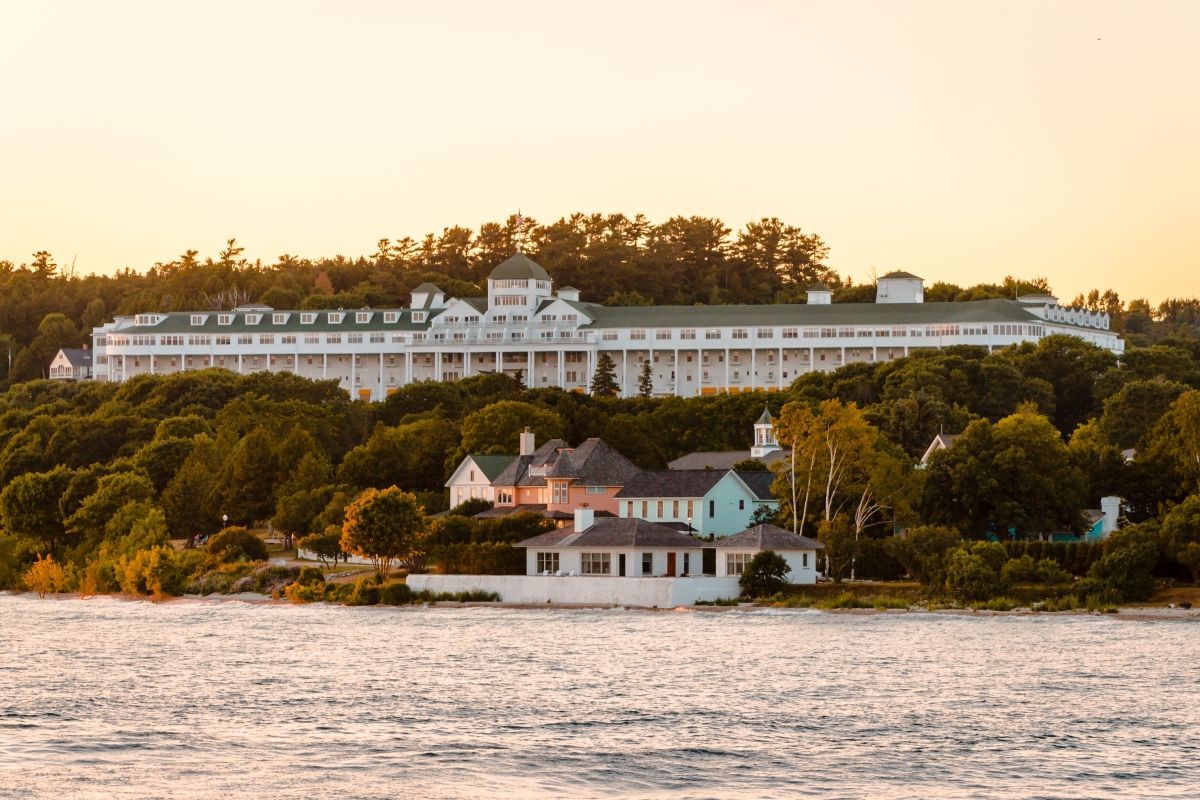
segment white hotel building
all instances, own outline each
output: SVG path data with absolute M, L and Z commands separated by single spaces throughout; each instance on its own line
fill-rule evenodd
M 915 349 L 969 344 L 995 349 L 1056 334 L 1071 334 L 1117 353 L 1123 352 L 1123 340 L 1109 329 L 1109 315 L 1058 306 L 1055 298 L 1043 295 L 967 302 L 925 303 L 922 278 L 896 271 L 878 279 L 875 303 L 831 304 L 831 293 L 821 285 L 809 291 L 807 305 L 609 307 L 581 301 L 578 289 L 554 288 L 548 272 L 521 253 L 497 266 L 487 280 L 487 298 L 454 298 L 428 282 L 413 291 L 410 308 L 307 311 L 245 306 L 229 311 L 145 313 L 119 318 L 92 330 L 95 380 L 123 381 L 140 374 L 165 374 L 219 366 L 236 372 L 289 371 L 310 378 L 335 380 L 356 399 L 377 400 L 414 381 L 454 380 L 482 372 L 523 373 L 526 385 L 587 392 L 600 353 L 611 356 L 623 395 L 635 395 L 642 363 L 651 363 L 655 394 L 687 396 L 783 389 L 802 373 L 901 358 Z

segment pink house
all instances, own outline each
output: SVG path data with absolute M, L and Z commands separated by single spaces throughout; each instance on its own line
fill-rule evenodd
M 616 516 L 618 508 L 616 496 L 625 483 L 642 470 L 599 438 L 589 438 L 573 449 L 562 439 L 552 439 L 535 448 L 533 433 L 527 430 L 521 434 L 520 454 L 492 483 L 495 507 L 479 515 L 483 517 L 502 516 L 520 511 L 539 512 L 550 518 L 567 522 L 573 519 L 574 508 L 590 508 L 599 516 Z

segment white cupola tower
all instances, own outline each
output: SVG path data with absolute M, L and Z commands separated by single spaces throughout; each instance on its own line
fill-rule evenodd
M 780 450 L 774 428 L 774 421 L 768 409 L 764 406 L 764 410 L 754 425 L 754 444 L 751 449 L 751 457 L 760 458 L 770 453 Z

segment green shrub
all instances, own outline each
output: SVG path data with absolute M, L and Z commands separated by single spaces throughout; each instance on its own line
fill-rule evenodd
M 192 575 L 203 562 L 205 556 L 196 550 L 175 551 L 171 548 L 161 546 L 139 552 L 132 559 L 122 558 L 118 563 L 116 571 L 122 591 L 137 595 L 151 595 L 159 599 L 183 594 Z
M 1040 582 L 1048 584 L 1059 584 L 1068 583 L 1073 580 L 1073 575 L 1061 567 L 1061 566 L 1056 560 L 1049 558 L 1043 558 L 1036 563 L 1035 572 L 1036 579 Z
M 383 586 L 380 590 L 379 603 L 385 605 L 405 605 L 413 602 L 413 593 L 411 589 L 407 584 L 399 582 L 392 582 Z
M 750 598 L 764 597 L 779 593 L 786 585 L 786 578 L 790 571 L 790 567 L 784 557 L 769 549 L 760 551 L 745 565 L 744 570 L 739 579 L 739 586 L 743 595 Z
M 376 575 L 361 577 L 353 584 L 353 588 L 345 602 L 349 605 L 355 606 L 374 605 L 380 603 L 380 588 Z
M 1008 556 L 1004 548 L 997 543 L 977 542 L 970 546 L 964 545 L 951 551 L 946 558 L 945 575 L 945 590 L 961 602 L 986 600 L 996 595 L 1003 586 L 1000 570 Z
M 325 578 L 322 572 L 318 569 L 314 567 L 302 567 L 296 577 L 295 582 L 304 585 L 325 584 Z
M 265 543 L 258 537 L 252 534 L 245 527 L 229 527 L 214 535 L 208 542 L 206 546 L 207 552 L 217 556 L 224 562 L 232 562 L 241 560 L 250 561 L 265 561 L 268 557 L 268 552 Z
M 1080 582 L 1079 593 L 1082 598 L 1090 594 L 1109 590 L 1123 600 L 1147 600 L 1154 591 L 1153 570 L 1158 561 L 1159 556 L 1157 539 L 1151 531 L 1134 527 L 1114 532 L 1105 543 L 1105 555 L 1091 565 L 1088 576 L 1101 584 L 1097 588 L 1088 583 Z
M 302 583 L 298 581 L 289 584 L 283 588 L 284 595 L 290 602 L 298 604 L 302 603 L 319 602 L 325 599 L 326 583 Z
M 1011 558 L 1002 566 L 1000 576 L 1005 583 L 1029 583 L 1037 580 L 1037 565 L 1032 556 L 1026 554 L 1016 558 Z
M 1022 606 L 1019 602 L 1009 597 L 1002 596 L 992 598 L 983 603 L 975 607 L 991 611 L 1010 611 Z
M 431 552 L 431 560 L 446 574 L 479 575 L 524 575 L 526 570 L 526 556 L 523 549 L 515 548 L 504 542 L 471 542 L 465 543 L 447 544 L 435 547 Z
M 817 602 L 816 607 L 824 609 L 862 609 L 873 608 L 873 604 L 870 600 L 858 597 L 853 592 L 844 592 L 832 598 L 825 598 Z

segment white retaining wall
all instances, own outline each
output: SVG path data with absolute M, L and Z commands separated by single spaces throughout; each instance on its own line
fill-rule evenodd
M 458 592 L 477 590 L 496 592 L 503 602 L 617 605 L 659 608 L 693 605 L 699 600 L 711 601 L 719 599 L 736 598 L 739 594 L 738 579 L 729 577 L 647 578 L 457 575 L 418 574 L 407 576 L 407 583 L 413 591 Z

